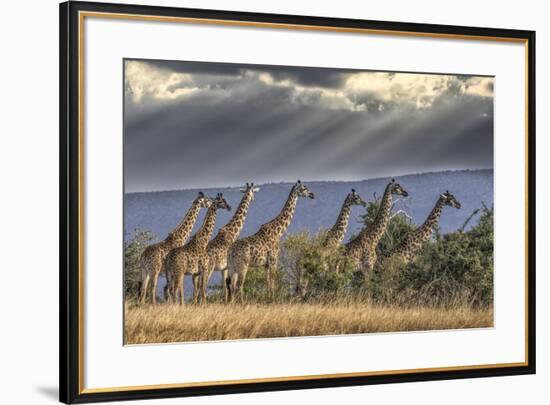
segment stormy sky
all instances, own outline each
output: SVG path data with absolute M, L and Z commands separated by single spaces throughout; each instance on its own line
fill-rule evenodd
M 353 180 L 450 169 L 493 168 L 493 77 L 380 72 L 336 69 L 166 61 L 124 60 L 124 162 L 125 192 L 237 186 L 253 180 L 257 183 L 323 180 Z

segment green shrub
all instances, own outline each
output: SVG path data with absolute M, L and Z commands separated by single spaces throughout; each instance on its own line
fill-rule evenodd
M 253 266 L 248 269 L 244 286 L 244 294 L 246 301 L 251 302 L 263 303 L 282 302 L 288 301 L 291 297 L 290 297 L 288 284 L 282 273 L 278 271 L 275 272 L 275 290 L 272 298 L 271 299 L 267 293 L 267 272 L 265 266 Z
M 138 299 L 141 281 L 141 269 L 139 261 L 141 255 L 146 246 L 153 240 L 155 239 L 154 235 L 148 231 L 135 230 L 133 237 L 124 243 L 124 283 L 125 299 Z
M 288 280 L 288 284 L 293 286 L 294 291 L 297 296 L 304 300 L 326 301 L 349 294 L 349 290 L 353 267 L 349 261 L 343 255 L 343 247 L 333 248 L 323 248 L 322 243 L 327 235 L 324 231 L 312 238 L 306 231 L 290 236 L 283 241 L 282 248 L 281 267 Z
M 433 240 L 426 243 L 412 262 L 406 265 L 398 258 L 383 258 L 378 264 L 375 271 L 367 277 L 362 293 L 377 302 L 404 305 L 426 305 L 451 306 L 461 304 L 483 306 L 491 305 L 493 301 L 493 210 L 484 206 L 477 225 L 467 232 L 460 231 L 442 235 L 436 231 Z

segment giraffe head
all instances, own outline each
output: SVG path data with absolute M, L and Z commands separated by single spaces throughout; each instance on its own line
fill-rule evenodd
M 348 194 L 347 199 L 351 206 L 352 205 L 356 205 L 365 207 L 368 205 L 367 204 L 356 191 L 355 189 L 352 189 L 350 193 Z
M 392 195 L 399 195 L 405 197 L 409 195 L 407 191 L 398 183 L 393 178 L 388 186 Z
M 459 209 L 461 208 L 461 205 L 454 195 L 452 195 L 448 190 L 444 193 L 440 194 L 440 200 L 444 205 Z
M 309 190 L 305 184 L 303 184 L 299 179 L 295 185 L 294 184 L 293 190 L 299 198 L 300 197 L 313 199 L 314 197 L 314 193 Z
M 211 205 L 212 201 L 212 199 L 204 195 L 205 194 L 201 191 L 199 191 L 197 196 L 194 202 L 201 208 L 207 208 Z
M 211 208 L 218 210 L 219 209 L 225 209 L 230 212 L 231 208 L 231 207 L 224 198 L 222 193 L 217 193 L 216 198 L 212 200 L 212 203 Z
M 251 201 L 254 200 L 254 194 L 259 191 L 260 191 L 260 188 L 254 186 L 254 183 L 246 183 L 245 187 L 240 189 L 240 191 L 248 196 L 249 196 Z

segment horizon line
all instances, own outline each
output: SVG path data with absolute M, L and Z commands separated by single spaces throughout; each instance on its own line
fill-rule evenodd
M 389 178 L 399 178 L 422 175 L 433 174 L 438 174 L 448 172 L 486 171 L 494 171 L 494 168 L 475 168 L 473 169 L 452 169 L 428 171 L 423 172 L 407 173 L 399 175 L 394 175 L 382 176 L 352 180 L 302 180 L 302 182 L 311 184 L 316 183 L 347 183 L 368 181 L 379 180 Z M 169 189 L 145 191 L 139 191 L 123 192 L 123 195 L 137 194 L 156 193 L 170 192 L 189 191 L 197 190 L 197 191 L 217 189 L 233 189 L 242 187 L 243 183 L 238 185 L 220 186 L 199 187 L 187 188 Z M 267 182 L 255 184 L 255 185 L 260 186 L 283 184 L 291 184 L 296 181 L 280 181 L 278 182 Z

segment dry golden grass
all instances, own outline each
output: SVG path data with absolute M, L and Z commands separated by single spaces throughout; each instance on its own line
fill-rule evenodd
M 460 307 L 446 309 L 425 307 L 405 308 L 372 305 L 363 303 L 344 302 L 327 305 L 297 303 L 275 304 L 230 304 L 186 305 L 182 307 L 175 305 L 141 306 L 127 305 L 125 316 L 125 334 L 126 344 L 158 343 L 192 341 L 225 340 L 255 338 L 286 337 L 328 335 L 380 332 L 451 329 L 490 327 L 493 325 L 493 308 L 479 309 Z

